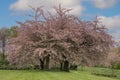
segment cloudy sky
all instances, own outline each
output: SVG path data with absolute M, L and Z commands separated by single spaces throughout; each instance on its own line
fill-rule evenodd
M 0 11 L 1 9 L 0 16 L 0 27 L 10 27 L 14 25 L 17 25 L 16 21 L 24 21 L 22 20 L 27 19 L 23 16 L 30 10 L 30 6 L 35 7 L 37 7 L 44 6 L 44 10 L 49 11 L 53 13 L 54 13 L 53 8 L 51 7 L 58 6 L 60 3 L 63 7 L 68 8 L 73 10 L 69 13 L 77 16 L 83 20 L 91 20 L 96 16 L 98 16 L 106 27 L 108 28 L 108 31 L 113 37 L 116 41 L 120 41 L 120 0 L 1 0 L 0 3 Z

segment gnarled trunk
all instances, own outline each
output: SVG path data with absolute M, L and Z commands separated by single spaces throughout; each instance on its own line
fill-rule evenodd
M 40 60 L 40 69 L 43 70 L 44 70 L 44 58 L 43 61 L 41 58 Z
M 63 70 L 67 72 L 69 72 L 69 63 L 66 59 L 66 61 L 64 61 L 64 65 Z
M 42 59 L 39 59 L 40 63 L 40 69 L 43 70 L 49 70 L 50 57 L 50 55 L 48 55 Z
M 49 66 L 50 60 L 50 55 L 47 55 L 45 58 L 45 70 L 49 70 Z
M 61 62 L 60 65 L 60 70 L 63 70 L 63 62 Z
M 69 61 L 66 60 L 60 63 L 60 70 L 64 71 L 69 72 Z

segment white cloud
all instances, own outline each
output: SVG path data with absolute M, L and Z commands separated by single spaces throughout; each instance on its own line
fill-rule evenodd
M 82 13 L 83 9 L 84 8 L 80 5 L 81 1 L 82 0 L 18 0 L 18 1 L 10 5 L 10 9 L 13 10 L 23 11 L 30 10 L 30 7 L 28 6 L 37 7 L 44 6 L 45 11 L 46 10 L 50 10 L 49 11 L 51 10 L 52 12 L 52 8 L 55 6 L 58 6 L 60 4 L 64 7 L 70 9 L 72 9 L 71 14 L 76 15 L 80 15 Z
M 111 7 L 115 5 L 116 4 L 116 0 L 92 0 L 92 1 L 95 6 L 96 7 L 102 9 Z
M 100 20 L 103 24 L 104 26 L 105 24 L 106 28 L 107 28 L 112 32 L 110 33 L 116 41 L 120 41 L 120 30 L 119 32 L 120 28 L 120 15 L 118 15 L 116 16 L 109 17 L 101 16 L 97 17 L 101 19 Z
M 106 27 L 110 29 L 119 28 L 120 30 L 120 15 L 115 16 L 109 17 L 101 16 L 97 17 L 101 19 L 100 21 L 102 21 L 102 22 Z
M 10 9 L 19 10 L 27 10 L 28 9 L 29 1 L 30 0 L 18 0 L 18 2 L 14 3 L 10 6 Z
M 111 33 L 111 35 L 112 35 L 114 40 L 118 42 L 120 41 L 120 32 L 118 31 L 114 33 Z

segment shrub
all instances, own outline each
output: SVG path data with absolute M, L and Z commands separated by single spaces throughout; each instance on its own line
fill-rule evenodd
M 1 61 L 0 59 L 0 66 L 3 65 L 8 65 L 9 63 L 6 59 L 2 59 Z
M 97 64 L 92 67 L 99 67 L 97 68 L 101 67 L 99 68 L 105 68 L 105 66 L 101 64 Z
M 71 65 L 70 68 L 72 70 L 77 70 L 77 67 L 79 66 L 75 65 Z
M 114 66 L 114 69 L 120 69 L 120 62 L 118 64 L 117 62 Z

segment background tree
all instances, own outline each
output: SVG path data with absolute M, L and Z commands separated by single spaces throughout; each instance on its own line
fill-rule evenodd
M 0 43 L 2 50 L 3 58 L 2 56 L 3 60 L 5 57 L 5 50 L 7 39 L 6 30 L 8 29 L 4 28 L 1 28 L 0 31 L 0 42 L 2 43 Z
M 114 70 L 116 68 L 117 69 L 117 66 L 118 66 L 118 70 L 120 68 L 119 66 L 120 66 L 120 57 L 118 53 L 109 53 L 108 57 L 107 57 L 107 66 L 109 66 L 112 69 L 112 75 L 114 76 Z M 118 65 L 116 66 L 116 65 Z
M 17 37 L 17 30 L 18 26 L 11 26 L 11 27 L 6 29 L 6 34 L 8 37 L 9 38 Z

